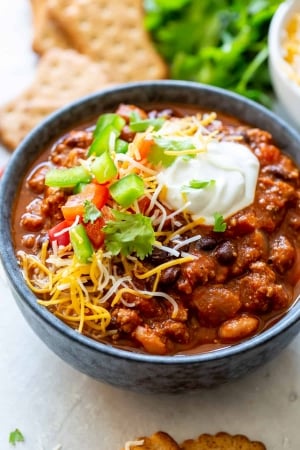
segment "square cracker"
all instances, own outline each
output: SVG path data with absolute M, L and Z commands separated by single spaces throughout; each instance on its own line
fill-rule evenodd
M 99 90 L 108 84 L 108 80 L 106 74 L 104 65 L 93 62 L 88 57 L 73 50 L 65 50 L 57 48 L 49 51 L 40 59 L 34 80 L 27 90 L 4 106 L 0 110 L 0 138 L 7 147 L 12 150 L 16 147 L 28 133 L 33 128 L 44 118 L 54 111 L 70 102 L 88 94 Z
M 72 46 L 68 38 L 64 32 L 59 25 L 50 17 L 47 2 L 47 0 L 31 0 L 32 9 L 33 17 L 33 36 L 32 47 L 34 51 L 40 55 L 44 54 L 48 50 L 56 47 L 61 48 L 71 48 Z
M 215 435 L 203 434 L 198 437 L 199 438 L 193 440 L 191 439 L 185 441 L 179 446 L 183 450 L 266 450 L 265 444 L 255 441 L 250 441 L 246 436 L 242 435 L 231 435 L 224 432 L 220 432 Z
M 137 80 L 145 80 L 167 78 L 167 67 L 165 63 L 156 51 L 144 26 L 143 0 L 78 0 L 49 0 L 50 14 L 68 35 L 74 46 L 78 51 L 89 56 L 96 61 L 106 61 L 109 67 L 109 76 L 112 82 L 123 82 Z
M 158 431 L 149 437 L 144 437 L 140 438 L 136 441 L 128 442 L 123 450 L 163 450 L 180 450 L 180 448 L 176 442 L 172 438 L 170 435 L 162 431 Z

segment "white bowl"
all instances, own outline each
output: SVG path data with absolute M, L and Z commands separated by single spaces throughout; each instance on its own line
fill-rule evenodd
M 275 13 L 270 24 L 268 40 L 269 50 L 269 66 L 270 74 L 274 90 L 280 105 L 292 124 L 296 126 L 300 130 L 300 111 L 299 107 L 300 101 L 300 85 L 293 80 L 291 75 L 292 71 L 291 67 L 285 60 L 283 54 L 282 39 L 283 41 L 285 27 L 291 18 L 295 13 L 300 13 L 300 0 L 287 0 L 281 4 Z

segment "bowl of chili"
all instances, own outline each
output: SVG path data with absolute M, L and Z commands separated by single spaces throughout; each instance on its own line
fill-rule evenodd
M 120 85 L 82 99 L 53 114 L 30 133 L 12 156 L 1 181 L 0 252 L 3 266 L 18 306 L 31 327 L 52 351 L 78 370 L 101 381 L 135 391 L 171 393 L 197 390 L 240 378 L 276 356 L 299 331 L 300 323 L 298 254 L 300 221 L 299 194 L 299 137 L 288 124 L 260 105 L 222 89 L 190 82 L 172 81 L 154 81 Z

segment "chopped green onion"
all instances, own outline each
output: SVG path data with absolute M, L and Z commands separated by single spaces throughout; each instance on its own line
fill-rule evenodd
M 69 168 L 55 169 L 51 169 L 46 173 L 45 182 L 46 186 L 64 188 L 74 187 L 80 183 L 89 183 L 91 179 L 91 175 L 85 167 L 81 166 L 74 166 L 76 167 Z
M 98 183 L 102 184 L 107 182 L 111 180 L 116 176 L 118 172 L 113 160 L 110 155 L 108 151 L 105 151 L 99 156 L 95 158 L 91 165 L 91 171 L 95 177 Z
M 137 174 L 131 173 L 112 184 L 109 188 L 110 193 L 113 199 L 119 204 L 124 207 L 128 207 L 136 200 L 144 194 L 144 182 Z
M 85 264 L 89 262 L 92 255 L 93 255 L 94 251 L 85 229 L 82 224 L 78 224 L 77 226 L 71 227 L 69 232 L 70 236 L 71 243 L 75 254 L 79 262 Z

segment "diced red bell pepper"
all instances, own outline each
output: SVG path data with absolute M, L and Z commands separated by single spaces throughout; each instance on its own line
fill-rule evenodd
M 55 241 L 56 241 L 58 246 L 65 246 L 69 244 L 70 242 L 69 228 L 72 224 L 72 221 L 66 220 L 64 220 L 56 225 L 48 231 L 48 236 L 51 243 L 51 244 Z

